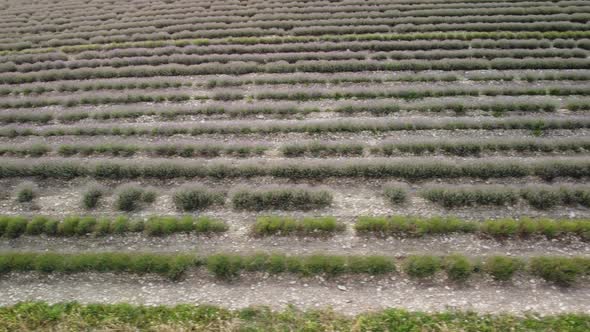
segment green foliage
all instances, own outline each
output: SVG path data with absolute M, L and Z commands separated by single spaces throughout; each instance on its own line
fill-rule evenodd
M 374 234 L 382 236 L 396 235 L 401 236 L 411 236 L 420 237 L 426 235 L 430 235 L 454 233 L 469 233 L 477 231 L 478 225 L 477 223 L 465 221 L 455 218 L 447 218 L 437 217 L 425 219 L 426 218 L 396 216 L 391 217 L 359 217 L 354 227 L 358 234 Z
M 48 218 L 40 216 L 36 216 L 38 217 L 34 217 L 29 221 L 27 222 L 26 229 L 25 233 L 28 235 L 38 235 L 42 234 L 46 232 L 45 227 L 46 224 L 50 222 Z
M 38 188 L 35 183 L 29 182 L 23 182 L 17 186 L 15 190 L 16 194 L 16 201 L 22 203 L 31 202 L 32 200 L 38 196 Z
M 552 282 L 562 286 L 569 286 L 575 282 L 579 276 L 585 272 L 582 267 L 582 260 L 575 260 L 571 258 L 557 257 L 536 257 L 531 259 L 530 265 L 530 269 L 532 273 L 550 282 Z
M 441 258 L 433 256 L 425 256 L 410 256 L 405 259 L 403 268 L 405 273 L 409 276 L 413 278 L 425 278 L 434 276 L 435 273 L 440 270 L 441 266 Z
M 366 273 L 371 275 L 375 275 L 396 272 L 396 267 L 394 262 L 391 258 L 382 256 L 350 256 L 348 259 L 348 268 L 351 273 Z
M 364 149 L 362 145 L 355 143 L 345 143 L 337 144 L 314 141 L 315 142 L 300 144 L 297 143 L 284 145 L 280 147 L 280 150 L 283 155 L 287 157 L 299 157 L 306 156 L 317 157 L 340 156 L 362 156 Z
M 143 226 L 147 234 L 151 236 L 163 236 L 181 232 L 188 233 L 192 232 L 201 233 L 215 233 L 224 232 L 227 230 L 227 226 L 222 222 L 206 217 L 201 217 L 195 218 L 188 216 L 180 218 L 170 217 L 152 217 L 147 220 Z
M 22 217 L 0 216 L 0 236 L 14 238 L 24 234 L 31 235 L 37 235 L 44 234 L 50 236 L 83 236 L 92 234 L 96 236 L 103 236 L 111 234 L 118 234 L 122 235 L 128 232 L 144 232 L 149 236 L 162 236 L 180 232 L 206 234 L 226 232 L 228 228 L 226 224 L 218 220 L 207 217 L 197 217 L 185 216 L 180 218 L 172 217 L 150 217 L 146 222 L 140 221 L 132 221 L 123 216 L 112 219 L 103 218 L 71 216 L 67 217 L 60 221 L 41 216 L 37 216 L 30 219 Z
M 243 261 L 242 257 L 234 255 L 226 254 L 217 254 L 208 257 L 206 261 L 206 265 L 208 270 L 212 273 L 218 278 L 225 280 L 231 280 L 239 276 L 240 272 L 243 267 Z
M 407 194 L 407 189 L 403 187 L 389 185 L 384 188 L 384 194 L 388 201 L 395 205 L 398 204 L 402 204 L 406 202 L 407 200 L 408 192 Z
M 4 262 L 0 272 L 19 271 L 60 272 L 73 273 L 93 271 L 98 272 L 123 272 L 143 274 L 148 273 L 157 273 L 168 277 L 173 280 L 179 279 L 184 271 L 192 266 L 196 266 L 198 262 L 194 256 L 186 255 L 151 254 L 111 253 L 91 253 L 69 254 L 45 253 L 2 253 L 0 257 L 0 261 Z
M 213 191 L 207 189 L 201 186 L 190 185 L 186 185 L 176 190 L 173 194 L 173 201 L 177 209 L 184 211 L 190 211 L 206 209 L 214 205 L 223 205 L 225 200 L 225 194 L 221 192 Z
M 234 208 L 241 210 L 248 210 L 257 211 L 274 209 L 277 210 L 309 210 L 323 208 L 329 206 L 332 202 L 332 194 L 324 190 L 317 190 L 297 188 L 285 188 L 283 189 L 274 189 L 253 191 L 247 190 L 240 190 L 235 192 L 231 199 Z
M 287 217 L 275 216 L 266 216 L 262 217 L 258 217 L 253 227 L 253 233 L 258 236 L 281 235 L 283 236 L 295 234 L 300 236 L 331 235 L 344 229 L 344 225 L 337 222 L 336 218 L 332 217 L 318 217 L 314 218 L 310 217 L 304 218 L 299 220 Z
M 504 256 L 493 256 L 488 258 L 485 262 L 484 267 L 485 271 L 491 275 L 495 280 L 502 281 L 506 281 L 512 278 L 515 272 L 519 270 L 522 267 L 523 263 L 520 259 Z
M 220 179 L 227 178 L 262 176 L 297 180 L 304 179 L 323 179 L 327 177 L 380 178 L 396 178 L 414 181 L 437 178 L 444 179 L 452 179 L 460 177 L 484 179 L 497 178 L 519 178 L 534 176 L 549 180 L 559 177 L 568 177 L 579 179 L 590 175 L 589 161 L 577 159 L 544 159 L 532 161 L 504 160 L 433 161 L 428 159 L 383 161 L 384 160 L 356 160 L 345 163 L 331 160 L 265 163 L 251 162 L 219 162 L 215 163 L 197 162 L 190 163 L 171 161 L 164 161 L 156 163 L 147 163 L 111 160 L 105 161 L 86 162 L 69 160 L 13 161 L 1 161 L 0 166 L 0 178 L 9 178 L 35 176 L 45 178 L 72 179 L 78 177 L 89 177 L 116 180 L 143 178 L 165 179 L 207 177 Z M 498 195 L 483 196 L 483 202 L 494 203 L 498 200 L 509 200 L 514 196 L 498 190 Z
M 450 279 L 457 282 L 465 282 L 471 275 L 474 271 L 475 268 L 472 262 L 467 258 L 463 256 L 459 255 L 450 255 L 445 258 L 443 264 L 447 274 Z
M 575 235 L 584 240 L 590 239 L 590 221 L 585 219 L 569 220 L 539 219 L 523 218 L 519 220 L 505 218 L 505 219 L 484 220 L 483 222 L 473 222 L 450 217 L 444 218 L 440 217 L 426 218 L 401 216 L 383 217 L 368 217 L 360 216 L 354 226 L 357 233 L 363 235 L 391 236 L 389 235 L 417 237 L 429 235 L 456 233 L 477 233 L 499 239 L 519 237 L 542 236 L 549 238 L 556 238 L 562 235 Z
M 31 331 L 48 330 L 98 330 L 107 325 L 114 330 L 126 330 L 149 331 L 161 329 L 163 325 L 170 330 L 178 330 L 189 329 L 197 331 L 212 330 L 221 331 L 229 325 L 236 330 L 269 331 L 293 331 L 302 332 L 311 330 L 346 331 L 394 331 L 403 327 L 409 331 L 439 331 L 442 325 L 447 331 L 555 331 L 566 332 L 585 331 L 590 323 L 590 316 L 586 314 L 535 315 L 479 314 L 454 310 L 430 313 L 408 311 L 400 309 L 389 309 L 360 314 L 356 316 L 344 316 L 327 309 L 304 311 L 291 306 L 281 311 L 273 311 L 269 308 L 257 306 L 236 310 L 230 310 L 209 305 L 149 306 L 133 305 L 125 303 L 113 304 L 80 304 L 75 302 L 51 304 L 40 302 L 22 302 L 15 305 L 0 308 L 0 320 L 7 331 L 16 331 L 26 329 Z
M 155 191 L 151 189 L 147 189 L 138 185 L 129 184 L 121 186 L 117 190 L 115 204 L 116 209 L 121 211 L 125 211 L 129 212 L 137 210 L 144 204 L 141 203 L 152 203 L 155 199 L 157 195 Z
M 98 184 L 92 184 L 87 186 L 84 190 L 82 194 L 82 204 L 83 208 L 88 209 L 93 209 L 97 207 L 101 198 L 105 194 L 106 190 L 104 187 Z
M 6 217 L 5 221 L 5 225 L 3 233 L 4 236 L 10 238 L 15 238 L 20 236 L 26 231 L 27 223 L 26 219 L 21 217 Z
M 544 186 L 530 186 L 521 190 L 521 195 L 529 204 L 535 208 L 544 210 L 554 208 L 552 207 L 563 205 L 581 205 L 586 207 L 590 206 L 590 188 L 585 186 L 562 186 L 558 187 Z
M 427 188 L 419 193 L 424 198 L 448 208 L 479 205 L 492 205 L 499 206 L 516 204 L 518 197 L 518 193 L 513 189 L 504 187 L 488 186 L 483 187 L 475 186 L 451 188 L 436 187 L 434 188 Z

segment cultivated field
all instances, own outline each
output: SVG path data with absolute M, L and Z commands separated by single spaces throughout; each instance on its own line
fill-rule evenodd
M 144 330 L 287 331 L 590 331 L 590 1 L 460 0 L 218 0 L 214 1 L 0 0 L 0 331 Z

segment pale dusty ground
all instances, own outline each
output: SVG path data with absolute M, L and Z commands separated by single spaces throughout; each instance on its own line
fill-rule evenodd
M 590 312 L 590 292 L 586 292 L 588 285 L 584 284 L 570 289 L 562 289 L 548 285 L 537 279 L 523 276 L 515 278 L 512 284 L 498 284 L 492 281 L 475 278 L 466 286 L 453 285 L 440 278 L 427 282 L 410 281 L 399 275 L 393 275 L 373 279 L 369 276 L 326 280 L 319 277 L 302 279 L 292 275 L 271 276 L 256 274 L 243 276 L 240 282 L 226 283 L 215 280 L 202 271 L 196 271 L 189 274 L 185 280 L 180 282 L 171 282 L 160 277 L 87 273 L 72 275 L 11 274 L 0 279 L 0 305 L 8 305 L 25 300 L 43 300 L 51 302 L 78 301 L 85 303 L 106 303 L 123 302 L 152 305 L 163 304 L 170 305 L 182 303 L 197 304 L 212 304 L 230 308 L 240 308 L 253 305 L 266 305 L 276 309 L 292 304 L 302 308 L 316 308 L 331 307 L 344 314 L 352 314 L 389 307 L 402 307 L 410 310 L 431 311 L 440 311 L 448 308 L 492 313 L 505 312 L 518 314 L 533 311 L 542 314 L 551 314 L 569 312 Z

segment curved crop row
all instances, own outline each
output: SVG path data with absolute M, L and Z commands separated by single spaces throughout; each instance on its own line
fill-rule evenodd
M 30 73 L 0 73 L 0 84 L 18 84 L 36 82 L 46 82 L 64 80 L 77 80 L 101 78 L 135 77 L 172 76 L 185 76 L 219 74 L 241 75 L 251 73 L 284 73 L 307 72 L 329 73 L 344 72 L 379 71 L 409 71 L 440 70 L 444 71 L 465 70 L 483 70 L 494 69 L 498 70 L 521 69 L 590 69 L 590 59 L 565 59 L 553 58 L 531 59 L 497 58 L 492 60 L 476 59 L 451 59 L 427 61 L 423 60 L 377 61 L 350 60 L 316 61 L 299 61 L 293 64 L 279 62 L 261 65 L 253 63 L 231 62 L 226 64 L 216 63 L 210 63 L 198 65 L 183 65 L 135 66 L 116 68 L 111 67 L 49 70 Z
M 0 253 L 0 273 L 16 271 L 35 271 L 47 273 L 58 272 L 72 273 L 89 272 L 123 272 L 140 274 L 157 273 L 174 280 L 180 279 L 187 270 L 203 265 L 217 278 L 227 280 L 236 279 L 243 271 L 254 272 L 260 271 L 273 274 L 292 273 L 304 276 L 321 275 L 332 277 L 344 274 L 363 274 L 378 275 L 396 273 L 399 265 L 404 273 L 411 278 L 419 279 L 432 278 L 440 271 L 445 271 L 450 280 L 456 282 L 465 282 L 475 272 L 488 274 L 498 281 L 509 281 L 517 271 L 525 272 L 561 286 L 570 286 L 580 278 L 590 276 L 590 260 L 582 257 L 567 258 L 563 257 L 534 257 L 527 260 L 505 256 L 494 256 L 481 260 L 458 255 L 442 256 L 410 256 L 397 263 L 393 258 L 382 256 L 329 256 L 325 255 L 291 256 L 280 254 L 257 254 L 246 256 L 227 254 L 217 254 L 206 257 L 174 254 L 137 254 L 112 252 L 91 254 L 25 253 Z
M 553 118 L 537 117 L 511 117 L 502 119 L 486 119 L 482 120 L 467 118 L 424 119 L 414 120 L 384 120 L 378 119 L 354 120 L 272 121 L 267 121 L 263 123 L 249 122 L 223 122 L 193 126 L 176 126 L 172 125 L 159 127 L 135 125 L 131 126 L 119 126 L 115 125 L 101 126 L 57 126 L 46 128 L 5 127 L 0 129 L 0 137 L 39 136 L 45 137 L 70 135 L 75 136 L 99 136 L 103 135 L 120 136 L 140 136 L 167 137 L 177 135 L 186 135 L 197 136 L 207 134 L 268 134 L 294 132 L 314 134 L 337 132 L 344 132 L 353 133 L 366 131 L 375 133 L 397 131 L 446 130 L 468 130 L 472 129 L 485 130 L 532 130 L 535 135 L 539 135 L 545 130 L 590 128 L 590 119 L 583 117 Z
M 67 217 L 60 221 L 53 218 L 39 216 L 31 218 L 16 216 L 0 216 L 0 235 L 9 238 L 16 238 L 23 235 L 39 235 L 43 234 L 49 236 L 84 236 L 90 234 L 97 236 L 104 236 L 116 234 L 138 233 L 142 232 L 150 236 L 156 236 L 169 235 L 175 233 L 186 233 L 209 234 L 225 232 L 228 228 L 225 223 L 208 217 L 197 217 L 185 216 L 180 218 L 174 217 L 150 217 L 146 220 L 132 220 L 125 216 L 121 216 L 114 218 L 98 218 L 90 216 L 79 217 L 75 216 Z
M 586 159 L 567 159 L 557 160 L 545 159 L 528 161 L 504 159 L 480 161 L 433 161 L 422 159 L 395 161 L 378 159 L 367 161 L 312 161 L 263 163 L 253 162 L 221 163 L 183 162 L 151 160 L 150 164 L 115 160 L 91 162 L 79 160 L 70 160 L 66 161 L 38 159 L 34 161 L 4 160 L 0 161 L 0 178 L 6 178 L 36 176 L 44 178 L 53 178 L 70 179 L 78 177 L 89 177 L 109 179 L 158 178 L 162 179 L 202 177 L 224 178 L 266 176 L 295 179 L 322 179 L 328 177 L 339 177 L 398 178 L 412 180 L 439 178 L 496 178 L 537 176 L 545 180 L 551 180 L 558 177 L 582 178 L 590 176 L 590 161 Z

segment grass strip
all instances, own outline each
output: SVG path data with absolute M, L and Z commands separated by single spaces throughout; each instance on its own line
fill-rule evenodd
M 15 331 L 19 330 L 40 331 L 62 331 L 102 329 L 106 326 L 114 330 L 137 330 L 148 331 L 164 329 L 169 330 L 222 331 L 231 326 L 232 330 L 267 331 L 393 331 L 403 329 L 409 331 L 460 331 L 469 332 L 492 331 L 545 331 L 578 332 L 590 329 L 590 315 L 577 313 L 541 316 L 531 313 L 526 315 L 492 314 L 478 314 L 473 312 L 445 311 L 432 313 L 414 312 L 394 308 L 364 313 L 354 316 L 345 316 L 328 309 L 300 310 L 292 306 L 280 311 L 274 311 L 267 307 L 250 307 L 238 310 L 231 310 L 208 305 L 148 306 L 122 303 L 116 304 L 80 304 L 75 302 L 51 304 L 43 302 L 24 302 L 15 305 L 0 308 L 0 331 Z

